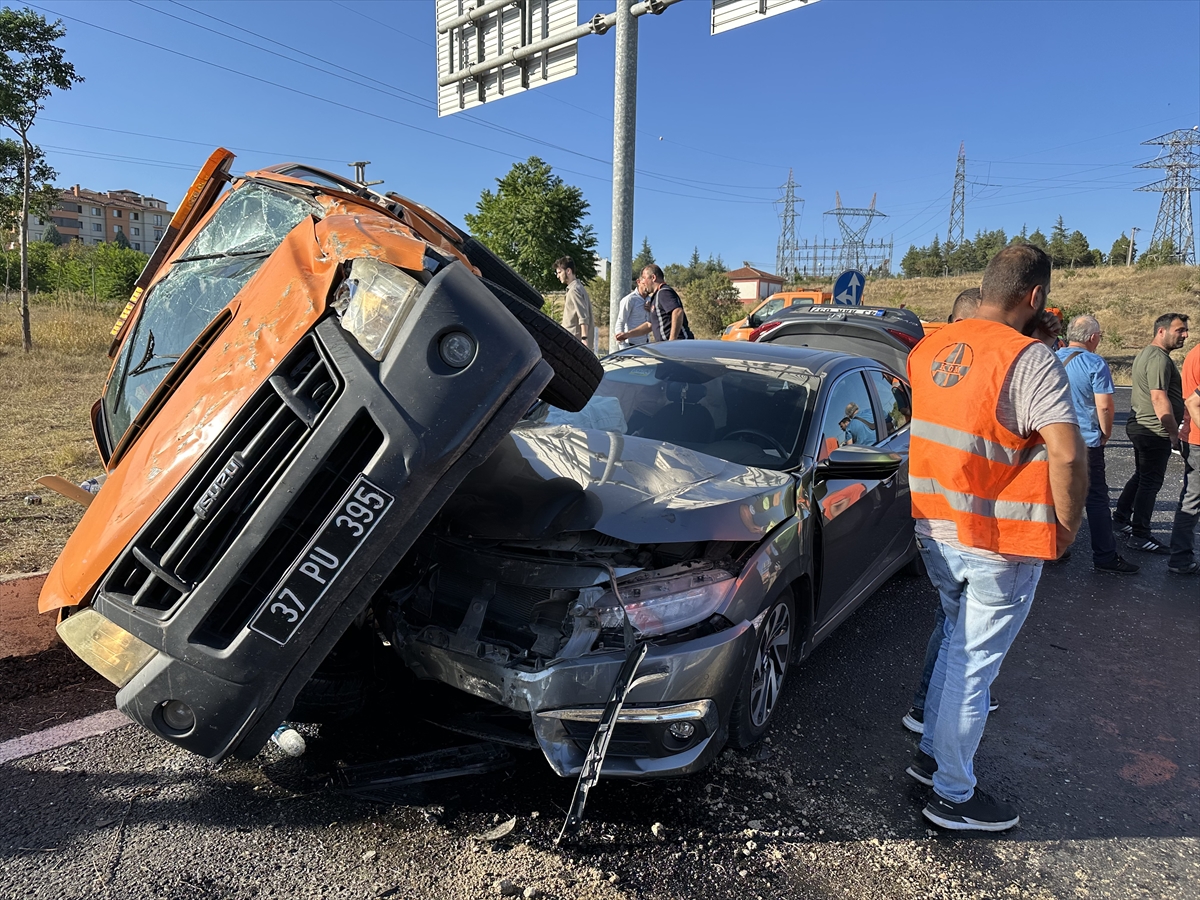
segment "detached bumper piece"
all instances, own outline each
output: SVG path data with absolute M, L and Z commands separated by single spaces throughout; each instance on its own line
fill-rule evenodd
M 444 268 L 426 285 L 386 357 L 377 363 L 330 316 L 293 349 L 116 561 L 94 597 L 91 614 L 133 638 L 153 651 L 121 688 L 116 703 L 129 717 L 181 747 L 215 760 L 233 753 L 246 759 L 259 751 L 311 675 L 464 476 L 490 454 L 553 376 L 527 332 L 465 267 L 457 263 Z M 439 359 L 439 340 L 450 332 L 466 332 L 479 346 L 474 361 L 454 370 Z M 113 643 L 109 663 L 121 678 L 133 665 Z

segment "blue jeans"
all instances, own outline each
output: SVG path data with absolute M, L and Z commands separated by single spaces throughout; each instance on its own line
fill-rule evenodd
M 976 783 L 972 763 L 986 724 L 990 686 L 1028 614 L 1042 569 L 1041 563 L 1021 564 L 996 561 L 955 549 L 928 538 L 918 537 L 917 541 L 931 581 L 938 590 L 946 618 L 943 638 L 928 690 L 920 749 L 938 761 L 933 780 L 935 793 L 952 802 L 964 802 L 972 797 Z
M 1117 554 L 1110 505 L 1109 491 L 1106 481 L 1104 447 L 1089 447 L 1087 449 L 1089 477 L 1089 487 L 1085 502 L 1094 564 L 1108 565 L 1116 562 Z

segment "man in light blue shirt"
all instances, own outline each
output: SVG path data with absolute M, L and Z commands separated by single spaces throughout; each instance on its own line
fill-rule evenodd
M 1063 363 L 1070 383 L 1072 399 L 1088 455 L 1089 475 L 1089 489 L 1085 504 L 1091 540 L 1094 571 L 1116 574 L 1135 574 L 1139 567 L 1126 561 L 1117 553 L 1107 484 L 1105 478 L 1104 448 L 1111 435 L 1115 409 L 1113 399 L 1114 388 L 1109 368 L 1105 360 L 1094 352 L 1103 336 L 1098 321 L 1090 315 L 1079 315 L 1070 322 L 1067 333 L 1069 344 L 1056 352 Z
M 615 326 L 614 334 L 622 334 L 627 333 L 650 321 L 646 306 L 647 300 L 641 293 L 639 287 L 640 282 L 636 282 L 634 290 L 624 297 L 619 304 L 617 319 Z M 618 341 L 618 348 L 623 349 L 633 346 L 649 343 L 650 337 L 648 333 Z

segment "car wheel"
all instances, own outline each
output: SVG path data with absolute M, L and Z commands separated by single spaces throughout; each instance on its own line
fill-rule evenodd
M 349 718 L 362 710 L 367 700 L 371 680 L 372 638 L 365 629 L 352 628 L 338 642 L 299 693 L 287 718 L 291 721 L 310 723 L 327 723 Z
M 730 713 L 729 742 L 735 748 L 744 749 L 761 739 L 779 702 L 798 628 L 794 604 L 790 594 L 784 594 L 767 611 L 760 629 L 755 650 Z
M 544 299 L 538 291 L 483 244 L 474 238 L 468 236 L 461 242 L 461 251 L 478 270 L 485 281 L 501 286 L 532 307 L 539 310 L 544 307 Z
M 576 338 L 546 315 L 529 305 L 503 286 L 485 279 L 484 283 L 526 329 L 538 344 L 544 358 L 554 370 L 555 376 L 541 394 L 541 398 L 552 405 L 573 412 L 581 410 L 595 391 L 603 376 L 603 369 L 595 355 Z

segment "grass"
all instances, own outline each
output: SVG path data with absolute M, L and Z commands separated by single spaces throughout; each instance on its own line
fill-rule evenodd
M 57 474 L 77 483 L 102 471 L 89 426 L 89 410 L 100 393 L 108 368 L 108 333 L 121 304 L 95 304 L 84 298 L 36 298 L 31 310 L 35 350 L 28 356 L 22 352 L 17 303 L 0 303 L 0 422 L 0 574 L 49 569 L 81 516 L 82 508 L 35 484 L 40 475 Z M 1164 311 L 1179 311 L 1193 317 L 1194 333 L 1185 350 L 1200 340 L 1200 268 L 1165 267 L 1152 270 L 1104 268 L 1055 272 L 1050 302 L 1063 308 L 1068 316 L 1084 312 L 1095 314 L 1106 333 L 1099 351 L 1109 360 L 1118 383 L 1127 383 L 1132 358 L 1150 339 L 1153 320 Z M 928 321 L 944 321 L 955 296 L 965 288 L 979 285 L 979 275 L 932 279 L 894 279 L 870 282 L 865 298 L 872 304 L 896 306 L 902 303 Z M 552 296 L 546 312 L 559 319 L 561 310 Z M 34 494 L 42 498 L 41 505 L 26 506 L 25 497 Z M 607 327 L 600 327 L 601 347 L 607 347 Z
M 33 483 L 41 475 L 58 474 L 76 483 L 103 471 L 90 430 L 89 410 L 100 393 L 110 362 L 107 357 L 108 332 L 119 311 L 118 305 L 63 301 L 31 303 L 31 324 L 35 348 L 29 355 L 22 352 L 19 309 L 16 303 L 0 304 L 0 420 L 4 421 L 0 434 L 0 574 L 49 569 L 82 514 L 82 507 Z M 31 494 L 42 497 L 41 505 L 26 505 L 25 498 Z
M 1120 267 L 1054 271 L 1049 304 L 1061 308 L 1068 320 L 1075 315 L 1089 313 L 1096 317 L 1105 333 L 1098 352 L 1108 360 L 1117 384 L 1128 384 L 1132 362 L 1137 353 L 1151 341 L 1153 321 L 1164 312 L 1180 312 L 1192 318 L 1192 335 L 1184 349 L 1173 354 L 1180 365 L 1185 354 L 1200 338 L 1200 267 L 1165 266 L 1148 270 Z M 893 279 L 870 282 L 865 294 L 868 304 L 897 306 L 903 304 L 927 321 L 945 321 L 955 297 L 964 289 L 979 286 L 980 274 L 942 278 Z

